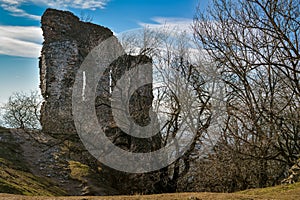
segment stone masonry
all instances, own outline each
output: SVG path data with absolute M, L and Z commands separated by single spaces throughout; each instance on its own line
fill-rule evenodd
M 77 135 L 72 116 L 72 89 L 77 71 L 89 52 L 100 43 L 113 35 L 112 31 L 107 28 L 87 22 L 83 22 L 77 17 L 70 12 L 51 9 L 47 9 L 42 17 L 42 26 L 44 41 L 40 61 L 40 86 L 44 102 L 41 109 L 41 121 L 43 132 L 62 140 L 70 140 L 77 143 L 81 143 Z M 151 62 L 151 59 L 145 56 L 134 56 L 124 55 L 119 58 L 113 63 L 108 68 L 98 84 L 96 103 L 96 110 L 99 123 L 101 124 L 106 135 L 116 145 L 128 151 L 135 152 L 148 152 L 156 150 L 161 147 L 161 139 L 159 135 L 153 136 L 152 138 L 142 139 L 133 137 L 121 131 L 115 124 L 112 116 L 109 99 L 109 91 L 114 88 L 115 83 L 126 71 L 140 64 Z M 155 185 L 162 185 L 160 182 L 161 176 L 160 172 L 144 174 L 131 174 L 120 172 L 105 166 L 101 166 L 102 170 L 102 177 L 114 187 L 121 194 L 144 193 L 153 193 L 159 190 Z M 153 98 L 152 89 L 152 85 L 149 84 L 137 90 L 132 96 L 130 100 L 130 113 L 135 122 L 143 126 L 149 124 L 149 112 L 151 108 Z M 113 81 L 108 81 L 110 77 Z

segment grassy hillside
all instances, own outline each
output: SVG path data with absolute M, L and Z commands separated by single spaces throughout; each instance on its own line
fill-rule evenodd
M 20 194 L 25 195 L 44 195 L 48 196 L 59 195 L 64 195 L 65 192 L 54 186 L 54 184 L 45 178 L 34 176 L 30 171 L 26 162 L 22 157 L 22 150 L 18 142 L 13 139 L 9 130 L 4 128 L 0 127 L 0 193 Z

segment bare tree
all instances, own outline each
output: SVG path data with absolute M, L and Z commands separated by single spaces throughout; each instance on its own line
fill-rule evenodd
M 36 129 L 40 128 L 40 121 L 39 123 L 40 116 L 40 112 L 41 98 L 37 91 L 33 91 L 29 94 L 21 92 L 17 92 L 10 96 L 8 101 L 2 108 L 3 112 L 3 116 L 2 117 L 4 122 L 7 126 L 15 128 L 28 129 Z
M 211 60 L 216 64 L 221 72 L 223 82 L 226 88 L 226 118 L 222 132 L 223 136 L 216 150 L 218 156 L 222 155 L 232 159 L 221 158 L 217 163 L 231 166 L 224 171 L 223 175 L 233 172 L 231 176 L 219 182 L 230 182 L 234 184 L 232 191 L 249 187 L 263 187 L 278 183 L 284 176 L 287 167 L 291 166 L 298 159 L 300 150 L 299 129 L 299 101 L 300 55 L 299 51 L 300 41 L 300 23 L 299 0 L 290 0 L 286 1 L 280 0 L 273 1 L 265 0 L 212 0 L 212 7 L 204 12 L 198 10 L 194 22 L 194 35 L 200 47 L 204 49 L 209 55 Z
M 190 171 L 201 142 L 210 124 L 211 119 L 210 98 L 210 94 L 207 88 L 207 84 L 198 62 L 195 61 L 191 47 L 192 39 L 185 31 L 181 31 L 175 28 L 169 28 L 166 26 L 160 29 L 155 29 L 147 28 L 134 32 L 127 33 L 121 36 L 121 42 L 127 52 L 136 55 L 145 55 L 149 57 L 153 60 L 153 76 L 155 80 L 153 86 L 154 101 L 153 102 L 153 109 L 158 115 L 162 123 L 160 133 L 162 136 L 162 148 L 172 139 L 193 137 L 191 142 L 183 155 L 173 163 L 161 170 L 161 178 L 159 182 L 155 183 L 161 192 L 171 192 L 182 191 L 186 186 L 183 179 Z M 181 151 L 179 144 L 175 154 Z M 196 49 L 193 49 L 199 53 Z

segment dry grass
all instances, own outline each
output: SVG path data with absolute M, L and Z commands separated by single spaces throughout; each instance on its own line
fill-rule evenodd
M 295 183 L 297 184 L 283 186 L 279 186 L 261 189 L 255 189 L 234 193 L 225 193 L 227 194 L 221 193 L 180 193 L 170 194 L 148 195 L 121 196 L 88 197 L 42 197 L 22 196 L 4 194 L 0 195 L 0 198 L 11 200 L 56 200 L 117 200 L 200 200 L 229 199 L 249 200 L 264 199 L 272 199 L 293 200 L 300 199 L 300 183 Z

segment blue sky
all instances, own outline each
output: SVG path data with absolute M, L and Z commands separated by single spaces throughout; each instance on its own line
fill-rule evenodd
M 40 17 L 48 7 L 64 10 L 68 10 L 80 17 L 82 12 L 93 17 L 93 23 L 99 24 L 108 27 L 116 34 L 133 29 L 140 28 L 144 26 L 162 26 L 166 24 L 174 25 L 179 24 L 183 28 L 187 28 L 190 26 L 198 4 L 200 2 L 201 8 L 206 8 L 208 0 L 0 0 L 0 97 L 0 103 L 6 102 L 7 98 L 14 92 L 35 90 L 39 90 L 39 77 L 38 60 L 43 39 L 40 27 Z

